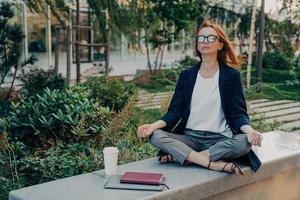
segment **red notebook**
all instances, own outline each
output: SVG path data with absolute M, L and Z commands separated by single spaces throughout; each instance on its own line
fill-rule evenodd
M 125 174 L 121 176 L 120 181 L 122 183 L 128 183 L 143 184 L 154 185 L 158 185 L 163 184 L 164 178 L 163 174 L 158 173 L 154 173 L 136 172 L 126 172 Z

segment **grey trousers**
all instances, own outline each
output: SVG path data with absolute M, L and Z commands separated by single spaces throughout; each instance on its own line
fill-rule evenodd
M 164 152 L 170 154 L 174 157 L 175 161 L 181 163 L 182 165 L 185 164 L 185 160 L 192 151 L 200 152 L 208 149 L 209 153 L 209 159 L 213 161 L 222 160 L 229 160 L 237 158 L 248 153 L 251 149 L 251 143 L 249 143 L 245 134 L 234 135 L 231 139 L 219 133 L 210 132 L 206 131 L 195 131 L 187 129 L 184 132 L 184 134 L 176 134 L 167 132 L 160 129 L 156 129 L 150 137 L 150 143 Z

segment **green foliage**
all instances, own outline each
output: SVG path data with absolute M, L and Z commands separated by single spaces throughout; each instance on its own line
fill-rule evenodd
M 119 148 L 120 152 L 119 159 L 119 164 L 136 161 L 147 158 L 152 157 L 157 155 L 158 150 L 150 144 L 148 143 L 148 139 L 139 139 L 136 134 L 138 126 L 148 121 L 153 120 L 153 118 L 148 115 L 142 110 L 138 108 L 135 108 L 135 99 L 133 96 L 129 101 L 122 111 L 118 113 L 112 118 L 110 123 L 106 130 L 103 134 L 102 141 L 100 142 L 101 146 L 108 146 L 115 145 Z M 157 115 L 158 113 L 154 114 Z
M 175 89 L 175 86 L 177 81 L 179 77 L 180 72 L 194 65 L 199 62 L 199 60 L 195 58 L 188 56 L 187 56 L 182 59 L 174 62 L 174 68 L 170 68 L 158 71 L 154 74 L 148 74 L 146 73 L 142 75 L 134 80 L 135 84 L 140 88 L 147 90 L 149 92 L 158 92 L 171 91 Z
M 25 175 L 26 184 L 30 185 L 58 179 L 62 178 L 76 175 L 93 171 L 97 170 L 99 167 L 103 167 L 103 160 L 102 149 L 93 148 L 87 144 L 69 144 L 65 146 L 54 146 L 43 152 L 33 154 L 23 158 L 18 161 L 19 173 Z
M 268 68 L 264 69 L 263 70 L 263 82 L 270 83 L 284 83 L 289 80 L 291 79 L 291 71 L 289 70 L 283 70 Z
M 0 101 L 0 117 L 3 117 L 4 118 L 8 116 L 9 115 L 11 102 L 9 101 Z
M 261 92 L 257 92 L 256 89 L 256 85 L 253 85 L 251 89 L 245 89 L 245 94 L 247 99 L 252 99 L 265 98 L 275 100 L 288 100 L 286 99 L 295 100 L 300 100 L 300 89 L 298 86 L 294 86 L 288 85 L 285 83 L 277 83 L 279 84 L 271 83 L 263 83 L 261 88 Z
M 137 87 L 147 90 L 149 92 L 158 92 L 169 91 L 174 89 L 174 84 L 175 84 L 179 74 L 178 69 L 172 68 L 170 69 L 166 69 L 158 71 L 155 74 L 145 73 L 136 78 L 134 81 Z
M 263 58 L 263 67 L 265 68 L 280 69 L 278 70 L 290 69 L 291 67 L 291 61 L 289 57 L 285 54 L 282 52 L 277 51 L 274 51 L 270 52 L 265 52 Z
M 30 42 L 28 48 L 29 51 L 32 52 L 45 52 L 46 50 L 46 43 L 44 38 L 40 38 Z
M 4 150 L 0 147 L 0 170 L 6 172 L 1 174 L 3 178 L 0 189 L 3 193 L 2 196 L 6 196 L 9 191 L 19 188 L 71 176 L 93 171 L 104 167 L 103 161 L 102 148 L 106 146 L 116 145 L 120 150 L 119 164 L 145 159 L 156 155 L 158 150 L 150 144 L 138 139 L 136 135 L 137 128 L 143 121 L 143 114 L 141 110 L 134 107 L 135 103 L 135 98 L 133 95 L 129 100 L 127 105 L 119 112 L 111 113 L 109 125 L 100 134 L 87 136 L 90 139 L 81 139 L 80 135 L 75 135 L 80 138 L 69 139 L 70 131 L 67 130 L 71 123 L 69 117 L 65 117 L 58 122 L 65 128 L 65 135 L 59 135 L 59 131 L 54 128 L 51 130 L 59 137 L 65 138 L 51 138 L 47 140 L 40 140 L 43 144 L 47 143 L 47 145 L 39 146 L 40 142 L 31 140 L 35 145 L 30 144 L 28 138 L 16 136 L 16 133 L 12 134 L 12 126 L 8 131 L 10 139 L 10 146 Z M 32 106 L 28 101 L 32 101 L 32 98 L 21 98 L 18 107 L 13 103 L 12 110 L 13 114 L 27 112 L 23 110 L 18 110 L 14 107 L 20 108 L 22 104 L 27 109 L 34 107 L 27 113 L 32 112 L 31 119 L 35 115 L 41 116 L 49 113 L 44 107 L 56 107 L 56 110 L 61 110 L 64 115 L 71 114 L 69 109 L 62 110 L 62 104 L 71 107 L 69 104 L 71 102 L 76 105 L 85 99 L 86 101 L 74 110 L 73 116 L 84 111 L 87 115 L 84 115 L 90 125 L 102 125 L 99 120 L 99 116 L 93 115 L 93 108 L 88 109 L 88 105 L 93 105 L 89 92 L 86 88 L 77 86 L 64 92 L 55 90 L 52 91 L 48 89 L 38 97 L 33 99 L 36 106 Z M 40 126 L 35 128 L 40 131 L 35 136 L 33 128 L 31 131 L 25 126 L 22 128 L 28 131 L 26 134 L 30 134 L 32 138 L 41 138 L 41 134 L 45 135 L 48 131 L 46 127 L 42 127 L 43 121 Z M 9 170 L 9 166 L 17 166 L 16 176 Z M 33 120 L 28 120 L 30 124 L 37 126 L 38 123 Z M 57 112 L 51 116 L 55 116 L 53 120 L 60 117 Z M 38 107 L 41 113 L 35 111 Z M 11 153 L 7 154 L 9 148 Z M 12 178 L 18 176 L 17 180 Z M 44 104 L 43 111 L 41 104 Z M 92 115 L 89 119 L 88 114 Z M 106 119 L 103 114 L 101 116 Z M 41 99 L 46 99 L 46 102 Z M 53 102 L 60 102 L 56 104 Z
M 149 124 L 154 122 L 155 121 L 159 120 L 161 116 L 161 113 L 159 109 L 146 109 L 144 110 L 143 111 L 144 123 L 149 123 Z
M 88 144 L 69 144 L 64 146 L 62 145 L 53 146 L 46 150 L 37 150 L 37 151 L 28 153 L 26 147 L 23 143 L 17 142 L 19 143 L 11 143 L 11 148 L 18 158 L 9 160 L 11 155 L 6 155 L 4 151 L 0 151 L 0 168 L 1 172 L 0 183 L 0 199 L 7 199 L 9 191 L 23 187 L 41 183 L 49 181 L 93 171 L 103 167 L 103 157 L 101 149 L 92 147 Z M 18 178 L 13 178 L 11 174 L 10 165 L 14 165 L 16 164 L 18 168 L 17 174 L 19 174 Z
M 6 200 L 10 197 L 8 197 L 9 192 L 13 190 L 22 188 L 26 186 L 23 180 L 21 180 L 17 182 L 15 182 L 11 179 L 2 179 L 4 180 L 0 180 L 0 199 L 2 200 Z
M 253 113 L 253 114 L 250 115 L 251 126 L 256 130 L 260 131 L 261 132 L 265 132 L 277 130 L 280 126 L 281 124 L 279 122 L 267 123 L 266 121 L 266 117 L 264 116 Z
M 291 64 L 292 62 L 291 66 L 292 64 L 292 69 L 290 70 L 291 80 L 286 81 L 287 85 L 293 86 L 296 87 L 296 86 L 300 86 L 300 55 L 293 57 Z
M 24 71 L 26 70 L 22 70 L 22 76 L 21 74 L 20 79 L 24 84 L 23 93 L 25 93 L 27 97 L 28 96 L 34 96 L 35 94 L 43 92 L 45 88 L 49 88 L 50 90 L 55 89 L 59 89 L 57 90 L 64 89 L 65 87 L 65 81 L 62 75 L 63 74 L 56 74 L 54 70 L 47 70 L 47 71 L 40 68 L 33 68 L 35 69 L 31 69 L 27 72 Z
M 6 100 L 9 98 L 16 76 L 18 70 L 22 68 L 28 64 L 33 64 L 36 59 L 32 56 L 26 60 L 20 63 L 22 45 L 22 41 L 24 37 L 21 26 L 16 24 L 11 24 L 10 21 L 15 16 L 12 6 L 13 4 L 5 1 L 1 1 L 0 6 L 0 58 L 1 62 L 0 63 L 0 87 L 4 83 L 9 76 L 12 76 L 11 85 L 6 98 L 4 99 Z
M 97 99 L 102 106 L 109 107 L 110 109 L 118 112 L 119 111 L 127 104 L 128 100 L 135 92 L 135 88 L 134 84 L 125 82 L 120 80 L 109 80 L 106 76 L 103 76 L 99 77 L 94 77 L 90 78 L 84 83 L 83 84 L 84 86 L 91 90 L 92 96 L 92 97 Z
M 63 91 L 45 89 L 44 93 L 35 95 L 33 99 L 24 97 L 21 97 L 20 101 L 12 104 L 10 115 L 6 118 L 9 122 L 10 126 L 6 128 L 10 136 L 14 140 L 23 141 L 27 146 L 34 147 L 43 147 L 48 146 L 59 141 L 67 142 L 82 140 L 91 138 L 94 134 L 99 134 L 107 123 L 108 111 L 97 103 L 91 96 L 89 91 L 85 87 L 75 86 L 67 90 Z
M 38 13 L 46 13 L 47 11 L 47 6 L 45 6 L 45 4 L 50 6 L 51 13 L 60 23 L 61 24 L 65 24 L 65 21 L 70 18 L 69 17 L 70 7 L 69 8 L 70 3 L 73 3 L 73 1 L 69 0 L 62 1 L 60 0 L 49 0 L 45 1 L 33 0 L 24 0 L 24 2 L 31 11 L 34 11 Z
M 121 139 L 116 146 L 117 146 L 120 151 L 120 157 L 119 164 L 123 164 L 131 162 L 133 162 L 149 158 L 157 155 L 159 150 L 153 146 L 153 145 L 148 142 L 146 142 L 140 145 L 133 145 L 127 140 Z
M 175 61 L 174 65 L 178 67 L 179 68 L 181 68 L 181 70 L 188 68 L 194 65 L 199 62 L 199 59 L 194 57 L 187 56 L 186 55 L 183 59 Z

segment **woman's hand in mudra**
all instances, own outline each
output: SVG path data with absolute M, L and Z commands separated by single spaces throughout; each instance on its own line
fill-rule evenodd
M 140 138 L 147 137 L 151 135 L 155 129 L 152 124 L 145 124 L 140 126 L 139 125 L 137 132 L 137 136 Z
M 260 133 L 260 132 L 257 131 L 253 129 L 251 130 L 246 133 L 249 144 L 250 142 L 253 145 L 261 146 L 261 143 L 263 139 L 263 137 Z

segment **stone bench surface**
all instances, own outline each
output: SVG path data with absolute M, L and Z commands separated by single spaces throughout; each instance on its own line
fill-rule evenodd
M 166 178 L 166 182 L 170 189 L 161 192 L 111 189 L 104 189 L 104 185 L 106 181 L 104 170 L 99 170 L 94 172 L 53 181 L 12 191 L 9 194 L 9 200 L 55 200 L 60 199 L 69 200 L 94 200 L 98 199 L 109 200 L 124 200 L 147 199 L 187 199 L 203 199 L 261 180 L 282 172 L 300 167 L 300 134 L 281 132 L 268 132 L 263 134 L 262 147 L 252 147 L 262 162 L 262 166 L 256 173 L 246 166 L 241 166 L 245 176 L 238 176 L 223 172 L 212 171 L 197 165 L 188 165 L 182 166 L 177 163 L 160 164 L 156 157 L 126 164 L 118 166 L 118 174 L 122 174 L 127 171 L 135 171 L 146 172 L 163 173 Z

